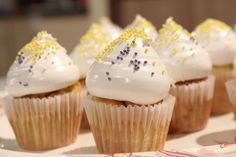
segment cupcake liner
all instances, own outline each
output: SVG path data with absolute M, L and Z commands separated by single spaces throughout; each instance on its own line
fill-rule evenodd
M 87 95 L 88 94 L 85 84 L 85 79 L 83 79 L 79 81 L 81 85 L 81 92 L 80 90 L 81 94 L 81 99 L 83 106 L 86 105 L 86 103 L 85 105 L 83 100 Z M 86 113 L 84 110 L 81 122 L 81 129 L 86 130 L 90 129 L 90 128 L 87 117 Z
M 234 113 L 236 119 L 236 79 L 231 79 L 233 80 L 230 80 L 225 83 L 226 87 L 226 88 L 228 95 L 231 105 L 232 110 Z
M 209 75 L 207 79 L 203 81 L 197 83 L 193 83 L 184 85 L 175 85 L 177 86 L 171 88 L 170 93 L 174 96 L 176 97 L 176 102 L 172 117 L 170 126 L 169 131 L 171 133 L 185 133 L 197 131 L 203 129 L 206 125 L 210 115 L 211 111 L 213 94 L 214 92 L 214 84 L 215 78 L 213 75 Z
M 126 107 L 122 105 L 121 106 L 102 102 L 98 102 L 87 96 L 85 109 L 96 144 L 98 151 L 102 153 L 120 153 L 131 152 L 148 151 L 159 150 L 163 149 L 166 139 L 174 105 L 175 101 L 174 97 L 169 95 L 160 103 L 152 105 L 140 105 L 128 104 Z
M 15 99 L 6 97 L 4 107 L 6 114 L 15 134 L 17 142 L 22 149 L 31 150 L 45 150 L 64 146 L 72 143 L 76 140 L 79 130 L 83 111 L 83 107 L 81 103 L 81 96 L 79 92 L 73 92 L 69 93 L 63 94 L 57 96 L 39 99 L 40 98 L 19 98 Z
M 235 74 L 232 69 L 233 68 L 226 68 L 220 69 L 216 68 L 214 69 L 213 70 L 213 74 L 214 74 L 216 78 L 215 85 L 215 90 L 213 100 L 212 113 L 210 114 L 215 115 L 217 115 L 227 113 L 231 111 L 233 111 L 232 110 L 227 94 L 225 86 L 225 82 L 228 80 L 232 79 L 235 75 Z

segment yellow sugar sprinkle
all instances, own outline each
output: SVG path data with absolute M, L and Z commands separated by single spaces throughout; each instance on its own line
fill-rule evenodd
M 173 48 L 170 52 L 170 56 L 174 56 L 177 52 L 178 51 L 177 48 Z
M 69 65 L 73 65 L 75 63 L 73 61 L 69 61 L 68 64 Z
M 136 18 L 133 24 L 133 26 L 130 26 L 135 28 L 139 31 L 143 31 L 144 33 L 145 29 L 154 29 L 155 31 L 155 28 L 153 24 L 149 21 L 139 15 L 137 16 L 136 17 Z
M 18 53 L 17 58 L 16 56 L 16 61 L 20 58 L 18 57 L 24 54 L 24 53 L 28 53 L 26 57 L 26 61 L 31 61 L 35 63 L 38 57 L 40 57 L 45 54 L 46 54 L 45 50 L 47 49 L 47 55 L 54 54 L 55 54 L 55 50 L 61 47 L 57 42 L 55 38 L 54 38 L 45 31 L 41 31 L 32 39 L 30 43 L 26 44 Z
M 144 33 L 139 31 L 135 28 L 128 28 L 124 30 L 122 34 L 107 45 L 104 50 L 97 55 L 96 60 L 99 61 L 102 57 L 106 59 L 108 57 L 108 53 L 112 50 L 113 50 L 114 46 L 115 46 L 122 41 L 127 41 L 125 42 L 130 43 L 130 40 L 137 38 L 141 38 L 146 40 L 147 39 L 147 35 Z
M 155 66 L 156 65 L 156 61 L 153 61 L 152 64 L 152 66 Z
M 43 73 L 45 73 L 47 70 L 45 67 L 42 72 Z
M 52 60 L 51 64 L 55 64 L 54 60 L 53 62 Z
M 230 26 L 223 22 L 222 21 L 210 18 L 204 21 L 196 27 L 195 31 L 194 31 L 196 34 L 201 33 L 207 34 L 209 36 L 212 31 L 217 32 L 221 31 L 223 29 L 228 29 L 232 30 L 232 28 Z
M 167 72 L 164 70 L 162 70 L 161 73 L 163 75 Z
M 94 54 L 97 55 L 101 48 L 103 49 L 111 39 L 111 36 L 110 36 L 103 31 L 101 25 L 97 24 L 98 23 L 93 23 L 85 34 L 85 35 L 81 37 L 80 41 L 79 46 L 75 48 L 74 52 L 75 52 L 79 55 L 84 55 L 89 52 Z
M 148 50 L 148 48 L 145 48 L 144 53 L 147 54 Z
M 32 76 L 33 76 L 37 73 L 34 71 L 31 72 Z
M 159 32 L 158 37 L 160 38 L 158 38 L 161 45 L 165 44 L 165 43 L 169 44 L 172 43 L 177 40 L 182 36 L 180 35 L 184 35 L 188 37 L 192 36 L 191 35 L 189 32 L 180 25 L 175 22 L 171 16 L 170 19 L 169 17 L 164 25 L 163 23 L 163 25 Z

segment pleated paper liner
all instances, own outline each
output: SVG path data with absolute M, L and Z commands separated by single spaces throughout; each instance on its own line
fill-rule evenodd
M 81 95 L 81 99 L 83 106 L 87 104 L 85 104 L 84 105 L 83 100 L 87 95 L 87 90 L 85 84 L 85 80 L 84 79 L 79 81 L 81 85 L 81 91 L 80 89 Z M 86 113 L 84 110 L 81 122 L 81 129 L 84 130 L 89 130 L 90 128 L 87 117 Z
M 233 73 L 233 69 L 234 68 L 226 66 L 228 67 L 214 67 L 212 73 L 215 75 L 216 79 L 215 86 L 215 90 L 213 100 L 212 115 L 218 115 L 226 113 L 233 111 L 232 110 L 227 94 L 225 86 L 225 82 L 228 80 L 232 79 L 235 75 L 236 76 L 234 72 Z
M 100 153 L 111 153 L 132 152 L 149 151 L 158 150 L 162 150 L 164 146 L 166 139 L 174 105 L 175 101 L 174 97 L 169 95 L 160 103 L 152 105 L 139 105 L 129 104 L 126 106 L 121 105 L 117 105 L 113 103 L 107 103 L 107 101 L 99 102 L 95 100 L 87 96 L 85 109 L 96 144 L 97 148 Z
M 228 99 L 229 98 L 232 109 L 232 110 L 234 113 L 236 119 L 236 79 L 231 79 L 233 80 L 229 80 L 225 83 L 228 95 Z
M 11 98 L 6 98 L 4 106 L 6 114 L 15 134 L 17 142 L 21 148 L 28 150 L 46 150 L 60 147 L 68 145 L 72 143 L 76 140 L 80 128 L 80 124 L 83 112 L 83 107 L 81 101 L 81 92 L 71 92 L 51 97 L 39 99 L 40 98 L 19 98 L 15 99 Z
M 169 130 L 170 133 L 185 133 L 197 131 L 202 129 L 205 128 L 211 112 L 213 94 L 214 92 L 214 86 L 215 78 L 213 75 L 209 75 L 207 79 L 200 82 L 193 83 L 184 85 L 177 85 L 174 87 L 172 87 L 170 93 L 174 96 L 176 97 L 176 103 L 174 109 L 172 118 Z

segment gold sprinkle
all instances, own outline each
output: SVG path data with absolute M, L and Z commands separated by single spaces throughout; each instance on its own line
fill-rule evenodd
M 18 56 L 22 55 L 25 53 L 27 53 L 26 57 L 26 61 L 31 61 L 35 63 L 39 56 L 40 57 L 41 57 L 46 54 L 49 55 L 50 53 L 55 54 L 57 49 L 61 47 L 57 42 L 55 38 L 54 38 L 45 31 L 41 31 L 32 39 L 30 43 L 26 44 L 18 53 L 16 60 L 18 59 Z M 45 52 L 46 49 L 51 51 L 48 52 Z
M 145 48 L 144 53 L 147 54 L 148 50 L 148 48 Z
M 111 36 L 103 32 L 101 25 L 97 24 L 98 23 L 93 23 L 85 34 L 81 37 L 79 45 L 72 51 L 76 53 L 76 54 L 81 56 L 86 55 L 87 55 L 88 52 L 93 53 L 95 54 L 93 55 L 97 55 L 101 49 L 102 49 L 110 42 L 111 38 Z
M 156 65 L 156 61 L 153 61 L 152 64 L 152 66 L 155 66 Z
M 125 41 L 129 43 L 130 43 L 131 38 L 132 39 L 139 38 L 145 39 L 143 40 L 147 39 L 147 35 L 145 33 L 141 32 L 140 33 L 137 29 L 133 28 L 129 28 L 125 30 L 124 30 L 122 34 L 107 45 L 104 50 L 97 55 L 96 60 L 98 61 L 102 58 L 106 58 L 108 57 L 108 53 L 113 50 L 114 46 L 121 42 L 121 41 Z
M 209 35 L 213 32 L 219 32 L 223 30 L 232 30 L 232 28 L 230 26 L 223 22 L 222 21 L 210 18 L 204 21 L 196 27 L 195 31 L 193 32 L 196 34 L 200 34 L 198 33 L 205 34 L 208 36 L 211 36 Z
M 43 73 L 45 73 L 47 70 L 45 67 L 42 72 Z
M 177 52 L 178 51 L 177 48 L 173 48 L 170 52 L 170 56 L 174 56 Z
M 52 60 L 51 64 L 55 64 L 54 60 L 53 62 Z
M 163 23 L 163 25 L 159 32 L 157 42 L 159 42 L 161 46 L 162 45 L 166 44 L 170 44 L 177 40 L 182 36 L 180 35 L 184 35 L 190 38 L 191 36 L 191 34 L 185 29 L 180 25 L 175 22 L 171 16 L 170 19 L 169 17 L 164 25 Z

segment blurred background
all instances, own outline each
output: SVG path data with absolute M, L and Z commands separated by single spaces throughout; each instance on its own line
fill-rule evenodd
M 123 27 L 132 22 L 136 14 L 140 14 L 149 20 L 159 29 L 168 16 L 173 16 L 175 20 L 190 31 L 198 24 L 209 17 L 220 19 L 233 26 L 236 20 L 236 0 L 0 0 L 0 77 L 5 75 L 20 48 L 24 46 L 39 30 L 46 30 L 59 40 L 58 41 L 70 52 L 79 41 L 80 38 L 92 22 L 98 21 L 101 16 L 105 16 L 110 17 L 113 22 Z

